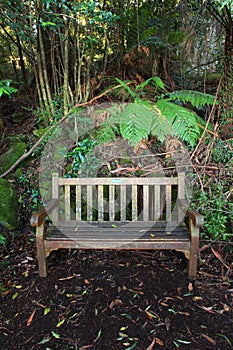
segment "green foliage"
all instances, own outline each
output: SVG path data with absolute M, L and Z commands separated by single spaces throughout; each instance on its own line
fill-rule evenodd
M 206 105 L 213 105 L 215 101 L 215 96 L 209 94 L 205 94 L 197 91 L 187 90 L 183 90 L 181 91 L 175 91 L 168 94 L 168 98 L 166 98 L 170 101 L 174 101 L 177 100 L 184 103 L 188 103 L 192 104 L 195 108 L 199 108 Z
M 66 168 L 66 177 L 76 177 L 81 164 L 84 163 L 85 157 L 88 153 L 90 153 L 93 148 L 96 144 L 97 142 L 87 138 L 84 139 L 78 142 L 77 146 L 75 146 L 71 151 L 70 150 L 66 156 L 67 160 L 68 160 L 68 164 Z
M 119 132 L 118 128 L 115 124 L 110 121 L 109 122 L 105 122 L 95 131 L 93 136 L 94 138 L 94 139 L 98 140 L 98 143 L 110 142 L 110 141 L 115 139 L 117 134 L 119 134 Z
M 30 208 L 30 210 L 38 210 L 43 203 L 41 199 L 40 192 L 38 188 L 36 188 L 35 184 L 32 184 L 29 178 L 30 177 L 25 174 L 23 174 L 18 178 L 18 182 L 20 190 L 20 195 L 18 200 L 21 206 L 26 209 Z
M 147 106 L 137 101 L 126 106 L 122 112 L 119 117 L 120 131 L 123 138 L 128 139 L 130 144 L 134 145 L 141 141 L 142 139 L 147 137 L 150 132 L 152 120 L 152 114 Z
M 212 160 L 217 164 L 221 164 L 225 166 L 229 161 L 229 166 L 232 166 L 233 168 L 233 152 L 232 148 L 228 147 L 227 143 L 219 139 L 220 140 L 216 140 L 215 145 L 212 150 Z
M 196 142 L 200 135 L 200 130 L 198 126 L 196 117 L 196 113 L 182 106 L 172 103 L 167 100 L 159 100 L 156 105 L 164 116 L 166 117 L 167 121 L 171 123 L 172 127 L 172 134 L 175 136 L 188 143 L 189 145 L 194 146 Z
M 17 92 L 18 90 L 15 88 L 10 86 L 11 82 L 11 80 L 4 80 L 0 81 L 0 97 L 4 94 L 10 96 L 12 94 Z
M 233 203 L 229 201 L 223 191 L 224 186 L 223 182 L 218 184 L 212 183 L 208 189 L 206 188 L 203 193 L 199 193 L 199 191 L 194 192 L 194 207 L 198 209 L 202 213 L 204 217 L 204 233 L 206 237 L 212 240 L 219 239 L 224 241 L 231 240 L 230 225 L 233 219 Z
M 189 145 L 193 147 L 196 143 L 201 134 L 200 124 L 205 125 L 204 121 L 193 111 L 183 106 L 182 103 L 189 103 L 197 108 L 214 103 L 215 99 L 214 96 L 194 91 L 179 91 L 171 93 L 165 93 L 165 86 L 161 79 L 155 76 L 136 86 L 134 90 L 130 88 L 127 84 L 119 79 L 115 79 L 126 90 L 128 97 L 134 101 L 128 104 L 124 104 L 112 120 L 119 125 L 119 129 L 122 137 L 128 140 L 131 145 L 135 145 L 143 139 L 151 135 L 156 136 L 162 143 L 168 135 L 176 136 Z M 148 86 L 158 93 L 163 92 L 154 98 L 158 101 L 152 102 L 149 100 L 145 99 L 146 93 Z M 108 111 L 111 116 L 111 107 Z

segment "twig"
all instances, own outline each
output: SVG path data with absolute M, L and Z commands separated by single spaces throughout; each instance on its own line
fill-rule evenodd
M 96 96 L 92 99 L 90 101 L 77 104 L 73 107 L 75 109 L 79 107 L 81 107 L 86 106 L 91 104 L 95 101 L 104 96 L 110 92 L 123 86 L 119 84 L 119 85 L 116 86 L 107 90 L 101 94 L 97 96 Z M 132 82 L 129 82 L 125 85 L 129 86 L 128 85 L 136 84 L 135 83 L 133 80 Z

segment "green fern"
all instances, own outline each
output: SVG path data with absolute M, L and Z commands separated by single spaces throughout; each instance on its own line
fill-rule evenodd
M 190 102 L 196 108 L 215 103 L 215 96 L 194 91 L 177 91 L 160 95 L 157 102 L 153 103 L 148 100 L 143 100 L 139 97 L 143 96 L 143 89 L 147 86 L 152 83 L 158 88 L 164 91 L 166 87 L 159 77 L 152 77 L 139 85 L 133 90 L 124 82 L 119 79 L 115 79 L 133 99 L 133 103 L 117 105 L 107 109 L 109 116 L 102 126 L 96 131 L 96 139 L 107 141 L 115 137 L 116 131 L 114 125 L 120 126 L 116 133 L 120 133 L 122 137 L 128 140 L 131 145 L 135 145 L 143 139 L 151 135 L 155 135 L 162 143 L 169 134 L 177 137 L 191 146 L 194 146 L 201 134 L 201 130 L 200 126 L 205 127 L 205 123 L 195 112 L 171 101 L 177 100 L 184 103 Z
M 151 83 L 154 83 L 154 85 L 162 90 L 165 90 L 165 85 L 161 79 L 159 77 L 155 76 L 153 77 L 148 79 L 139 85 L 136 86 L 136 91 L 140 90 L 144 90 L 142 89 L 147 86 Z
M 128 105 L 124 108 L 122 113 L 119 116 L 120 131 L 123 138 L 127 139 L 131 145 L 135 145 L 150 134 L 152 121 L 152 114 L 150 110 L 146 104 L 135 101 L 135 102 Z
M 215 101 L 215 96 L 209 94 L 205 94 L 201 92 L 189 90 L 184 90 L 182 91 L 175 91 L 168 94 L 168 96 L 167 100 L 172 101 L 177 100 L 182 102 L 185 103 L 189 102 L 190 103 L 196 108 L 198 108 L 207 105 L 213 105 Z
M 196 113 L 188 109 L 174 103 L 170 102 L 166 100 L 159 100 L 156 105 L 164 116 L 166 117 L 167 121 L 172 124 L 172 134 L 178 137 L 182 140 L 185 141 L 192 146 L 194 146 L 197 140 L 200 136 L 200 130 L 198 126 Z
M 163 115 L 159 109 L 152 105 L 150 111 L 150 112 L 152 116 L 152 120 L 150 133 L 158 138 L 159 141 L 163 142 L 167 136 L 172 134 L 172 123 Z
M 131 97 L 136 98 L 137 98 L 137 96 L 135 92 L 131 89 L 129 87 L 126 83 L 121 80 L 117 78 L 116 77 L 116 81 L 121 85 L 122 85 L 122 86 L 125 90 L 126 91 L 128 92 Z

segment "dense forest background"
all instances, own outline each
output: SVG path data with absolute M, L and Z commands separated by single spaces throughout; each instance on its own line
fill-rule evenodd
M 154 149 L 168 151 L 163 142 L 170 136 L 169 126 L 175 127 L 175 137 L 184 142 L 188 150 L 194 171 L 194 204 L 205 216 L 205 231 L 203 237 L 228 241 L 232 238 L 232 132 L 233 56 L 233 1 L 180 1 L 176 0 L 152 1 L 75 1 L 51 0 L 20 1 L 2 0 L 0 6 L 0 91 L 1 97 L 0 126 L 1 180 L 0 184 L 1 198 L 5 204 L 1 209 L 0 220 L 3 226 L 12 229 L 28 224 L 31 211 L 40 207 L 41 201 L 36 176 L 41 153 L 53 127 L 73 112 L 98 103 L 115 101 L 139 103 L 150 102 L 150 115 L 154 124 L 149 130 L 140 115 L 136 117 L 134 136 L 127 134 L 128 130 L 113 131 L 136 143 L 146 139 L 148 144 L 156 138 Z M 72 145 L 68 157 L 70 173 L 77 168 L 83 157 L 92 146 L 93 135 L 88 139 L 80 139 L 78 143 Z M 107 130 L 100 129 L 96 137 Z M 151 117 L 151 107 L 154 113 Z

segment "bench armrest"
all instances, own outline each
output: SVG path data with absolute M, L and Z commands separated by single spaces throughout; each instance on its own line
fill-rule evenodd
M 33 214 L 30 221 L 31 226 L 36 227 L 36 226 L 40 226 L 43 221 L 47 215 L 53 211 L 58 205 L 59 201 L 59 199 L 52 199 L 46 206 L 43 211 Z
M 186 211 L 186 216 L 188 216 L 188 218 L 192 220 L 193 225 L 196 227 L 202 227 L 204 224 L 204 219 L 203 215 L 202 215 L 196 211 L 191 209 L 187 209 L 188 205 L 187 201 L 184 199 L 180 200 L 179 201 L 179 205 L 181 208 L 182 209 Z

